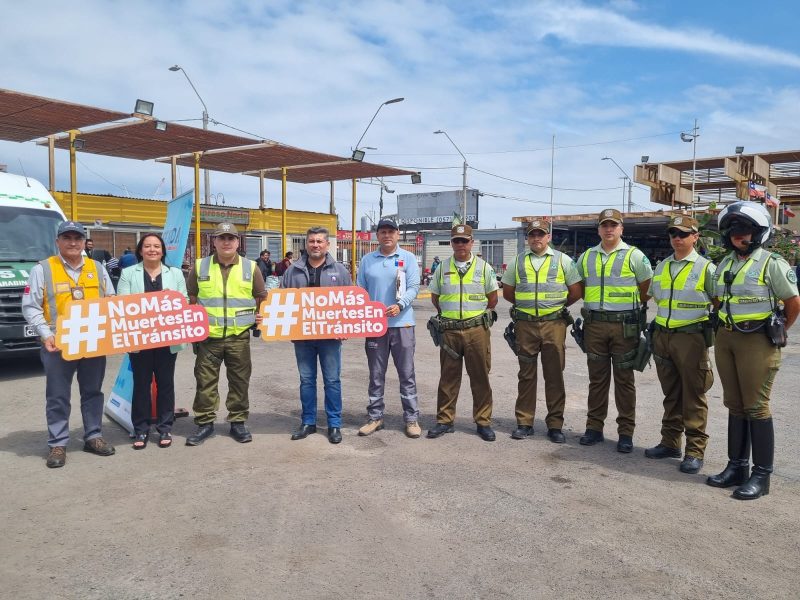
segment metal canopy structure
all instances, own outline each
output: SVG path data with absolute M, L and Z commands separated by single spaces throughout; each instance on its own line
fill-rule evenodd
M 658 163 L 642 163 L 635 167 L 635 181 L 651 187 L 651 202 L 676 207 L 690 206 L 694 204 L 726 203 L 749 198 L 749 183 L 765 186 L 767 192 L 780 199 L 783 204 L 800 205 L 800 149 L 756 154 L 744 154 L 707 158 L 698 158 L 694 170 L 692 160 L 673 161 Z M 693 178 L 696 196 L 692 203 L 691 192 Z
M 287 180 L 298 183 L 308 184 L 345 179 L 354 179 L 375 178 L 408 175 L 415 175 L 415 172 L 370 163 L 358 162 L 339 158 L 338 161 L 325 164 L 307 165 L 296 166 L 287 168 Z M 264 178 L 280 180 L 282 178 L 281 169 L 262 170 Z M 259 172 L 247 172 L 248 175 L 259 175 Z
M 144 160 L 193 152 L 259 143 L 258 140 L 168 122 L 165 130 L 158 130 L 154 120 L 138 120 L 134 121 L 80 132 L 79 136 L 85 145 L 77 151 L 122 158 Z M 68 135 L 56 139 L 55 148 L 69 150 L 70 144 Z
M 0 139 L 18 142 L 24 142 L 71 130 L 128 118 L 129 114 L 51 99 L 22 93 L 0 88 Z
M 200 249 L 199 170 L 203 168 L 222 172 L 258 175 L 260 182 L 260 207 L 264 208 L 264 178 L 282 180 L 282 235 L 284 246 L 286 237 L 286 182 L 308 183 L 331 182 L 331 210 L 333 210 L 333 181 L 352 179 L 352 223 L 354 238 L 356 226 L 356 179 L 406 175 L 419 176 L 416 172 L 356 161 L 342 157 L 302 149 L 274 142 L 233 135 L 172 123 L 165 123 L 148 116 L 113 111 L 0 89 L 0 140 L 21 142 L 44 138 L 39 144 L 50 146 L 50 189 L 55 190 L 54 148 L 67 149 L 70 154 L 70 185 L 72 201 L 72 215 L 77 214 L 76 152 L 140 160 L 156 159 L 172 164 L 173 196 L 175 192 L 177 164 L 193 167 L 195 172 L 195 237 L 198 257 Z M 355 275 L 355 256 L 353 252 L 352 267 Z M 88 130 L 83 128 L 99 126 Z

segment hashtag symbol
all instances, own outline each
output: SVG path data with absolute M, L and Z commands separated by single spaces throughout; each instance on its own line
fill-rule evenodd
M 97 351 L 98 341 L 103 335 L 103 330 L 100 326 L 106 324 L 107 318 L 99 313 L 100 308 L 98 304 L 92 304 L 88 307 L 89 311 L 88 317 L 83 317 L 82 305 L 76 304 L 70 306 L 69 317 L 62 322 L 61 344 L 66 346 L 68 355 L 80 354 L 80 346 L 82 342 L 86 344 L 86 353 Z
M 270 304 L 263 305 L 263 325 L 266 329 L 267 336 L 275 336 L 277 327 L 282 328 L 278 335 L 285 336 L 289 335 L 291 326 L 297 323 L 299 319 L 294 315 L 299 311 L 299 307 L 294 303 L 295 295 L 293 292 L 285 293 L 285 298 L 282 303 L 280 294 L 270 294 Z

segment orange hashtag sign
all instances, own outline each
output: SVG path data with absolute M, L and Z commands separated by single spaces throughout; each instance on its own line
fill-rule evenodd
M 67 306 L 66 314 L 59 317 L 57 323 L 56 344 L 65 359 L 74 359 L 115 354 L 204 340 L 208 335 L 208 317 L 204 308 L 196 305 L 189 305 L 183 295 L 173 289 L 159 292 L 108 297 L 70 302 Z
M 356 286 L 340 287 L 272 289 L 258 310 L 263 318 L 260 328 L 264 341 L 349 338 L 358 337 L 382 337 L 387 329 L 386 308 L 384 304 L 370 300 L 365 290 Z

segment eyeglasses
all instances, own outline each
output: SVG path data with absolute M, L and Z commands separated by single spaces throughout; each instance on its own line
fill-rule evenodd
M 453 238 L 455 239 L 451 239 L 451 243 L 454 244 L 467 244 L 472 240 L 460 238 Z
M 670 229 L 668 232 L 670 238 L 674 238 L 678 237 L 679 238 L 684 239 L 690 236 L 694 232 L 688 232 L 676 229 Z

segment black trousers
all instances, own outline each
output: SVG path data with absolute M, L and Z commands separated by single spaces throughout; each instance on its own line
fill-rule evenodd
M 174 374 L 177 354 L 172 353 L 169 347 L 162 347 L 129 354 L 133 376 L 133 393 L 131 415 L 135 434 L 148 432 L 150 428 L 151 414 L 151 383 L 154 375 L 157 387 L 156 412 L 157 416 L 156 427 L 160 433 L 170 432 L 174 421 L 175 401 Z

